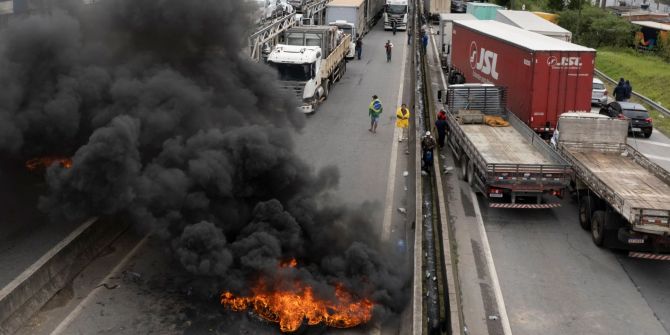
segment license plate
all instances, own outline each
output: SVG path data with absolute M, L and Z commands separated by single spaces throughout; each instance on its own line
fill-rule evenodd
M 502 198 L 503 196 L 503 194 L 494 193 L 490 193 L 489 197 L 490 196 L 492 198 Z
M 628 241 L 629 244 L 644 244 L 644 239 L 642 238 L 629 238 Z
M 640 132 L 641 130 L 641 128 L 637 128 L 633 127 L 632 130 L 634 132 Z

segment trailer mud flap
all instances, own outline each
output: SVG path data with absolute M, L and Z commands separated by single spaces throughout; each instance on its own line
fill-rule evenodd
M 562 207 L 560 203 L 535 204 L 528 204 L 508 203 L 489 203 L 489 208 L 498 208 L 521 209 L 544 209 L 555 208 Z
M 629 257 L 634 258 L 665 261 L 670 261 L 670 254 L 656 254 L 652 253 L 636 252 L 631 251 L 628 255 Z

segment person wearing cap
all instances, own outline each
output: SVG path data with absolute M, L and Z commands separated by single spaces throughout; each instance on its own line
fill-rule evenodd
M 435 139 L 431 135 L 431 131 L 426 131 L 425 136 L 423 136 L 421 141 L 422 153 L 422 159 L 423 165 L 422 169 L 426 171 L 430 171 L 430 167 L 433 163 L 433 150 L 435 149 L 436 143 Z

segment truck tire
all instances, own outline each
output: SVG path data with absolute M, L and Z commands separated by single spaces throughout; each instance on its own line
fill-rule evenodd
M 325 101 L 328 98 L 330 86 L 330 79 L 327 79 L 323 84 L 323 92 L 324 90 L 323 97 Z
M 473 162 L 471 161 L 469 161 L 467 165 L 467 171 L 466 175 L 468 184 L 472 187 L 474 187 L 474 169 Z
M 596 202 L 593 196 L 589 195 L 584 195 L 579 198 L 579 223 L 581 227 L 585 230 L 591 230 L 591 218 L 596 208 Z
M 462 156 L 460 161 L 459 178 L 467 181 L 467 177 L 468 159 L 464 156 Z
M 602 247 L 605 240 L 606 228 L 605 230 L 607 216 L 605 211 L 601 210 L 598 210 L 593 213 L 591 220 L 591 233 L 593 242 L 598 246 Z

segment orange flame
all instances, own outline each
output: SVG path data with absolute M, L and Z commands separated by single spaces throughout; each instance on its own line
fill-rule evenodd
M 252 290 L 252 297 L 236 297 L 230 292 L 224 292 L 221 296 L 221 304 L 235 311 L 241 311 L 251 308 L 261 317 L 269 321 L 279 323 L 281 332 L 293 332 L 299 329 L 305 319 L 308 325 L 316 325 L 322 323 L 334 328 L 351 328 L 367 322 L 371 319 L 373 303 L 368 299 L 355 300 L 339 283 L 335 288 L 336 301 L 321 300 L 314 296 L 312 288 L 299 281 L 294 282 L 291 289 L 268 291 L 263 280 L 258 283 Z M 287 262 L 280 263 L 281 268 L 297 266 L 297 262 L 293 259 Z
M 61 164 L 60 165 L 65 168 L 72 168 L 72 162 L 71 158 L 66 157 L 52 156 L 47 156 L 45 157 L 41 157 L 35 158 L 28 160 L 25 164 L 26 168 L 30 171 L 36 171 L 41 169 L 45 169 L 49 167 L 55 163 Z

